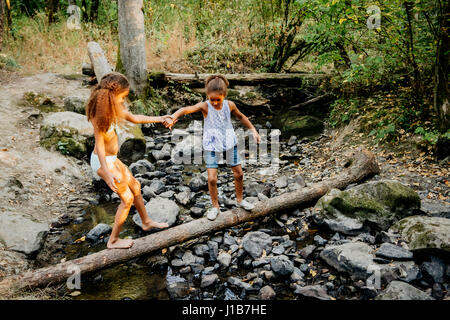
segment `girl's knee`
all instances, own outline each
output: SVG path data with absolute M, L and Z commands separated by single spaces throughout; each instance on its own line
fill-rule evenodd
M 124 206 L 129 208 L 133 205 L 134 199 L 134 195 L 129 191 L 130 192 L 125 192 L 125 193 L 121 195 L 121 201 Z
M 131 181 L 129 186 L 134 196 L 137 196 L 141 194 L 141 185 L 139 181 L 133 177 Z
M 211 185 L 217 185 L 217 180 L 218 182 L 217 176 L 208 176 L 208 183 Z

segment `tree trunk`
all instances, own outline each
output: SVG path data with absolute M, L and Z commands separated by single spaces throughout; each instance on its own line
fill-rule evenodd
M 448 17 L 450 10 L 450 1 L 443 1 L 443 12 L 441 12 L 440 34 L 439 38 L 437 40 L 437 51 L 435 67 L 434 105 L 434 107 L 439 117 L 440 127 L 441 131 L 445 132 L 450 129 L 450 116 L 449 93 L 449 87 L 448 70 L 450 50 L 449 39 L 450 22 Z
M 92 22 L 96 21 L 98 16 L 99 2 L 101 0 L 92 0 L 90 14 L 90 21 Z
M 103 51 L 100 46 L 97 42 L 92 41 L 88 43 L 88 54 L 96 76 L 98 82 L 100 82 L 101 78 L 106 74 L 112 71 L 112 69 L 107 60 L 105 56 Z
M 5 2 L 4 0 L 0 0 L 0 52 L 2 51 L 3 47 L 4 29 L 4 22 L 5 12 Z
M 47 10 L 48 22 L 50 24 L 55 22 L 56 20 L 55 15 L 57 11 L 59 2 L 58 0 L 46 0 L 46 6 Z
M 143 0 L 118 0 L 118 22 L 121 60 L 132 89 L 137 96 L 141 95 L 147 85 L 147 68 L 146 59 L 145 38 L 144 17 L 142 9 L 143 5 Z
M 62 282 L 71 276 L 74 267 L 79 268 L 80 274 L 84 274 L 111 266 L 173 245 L 182 243 L 193 238 L 214 232 L 281 211 L 296 208 L 300 206 L 317 200 L 332 188 L 342 189 L 352 183 L 362 181 L 379 172 L 379 168 L 373 154 L 369 151 L 360 149 L 353 152 L 347 160 L 348 167 L 337 176 L 326 181 L 292 192 L 287 193 L 258 203 L 254 209 L 250 212 L 238 208 L 221 213 L 216 220 L 211 221 L 206 218 L 202 218 L 140 238 L 136 239 L 133 246 L 129 249 L 107 249 L 73 260 L 47 267 L 27 272 L 23 274 L 7 278 L 0 282 L 0 292 L 5 294 L 15 289 L 19 289 L 45 286 Z

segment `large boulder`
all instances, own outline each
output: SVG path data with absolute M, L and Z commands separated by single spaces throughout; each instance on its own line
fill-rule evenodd
M 78 158 L 82 158 L 93 150 L 95 141 L 93 127 L 91 123 L 87 121 L 87 117 L 81 114 L 69 111 L 52 113 L 44 117 L 40 130 L 40 144 L 49 149 L 54 149 L 64 154 Z M 139 125 L 129 123 L 125 123 L 118 128 L 119 144 L 119 158 L 128 165 L 144 157 L 146 149 L 146 142 Z
M 31 267 L 25 255 L 21 253 L 17 252 L 4 250 L 0 250 L 0 279 L 12 275 L 16 275 L 21 273 L 25 271 Z
M 250 232 L 245 235 L 242 240 L 242 244 L 245 251 L 251 255 L 255 259 L 259 259 L 263 254 L 263 250 L 267 254 L 271 251 L 272 247 L 272 242 L 271 238 L 268 234 L 258 231 Z
M 426 293 L 418 289 L 407 283 L 400 281 L 392 281 L 374 300 L 436 300 L 430 296 Z
M 380 280 L 385 282 L 406 274 L 414 267 L 414 261 L 395 261 L 389 264 L 380 264 L 375 261 L 374 249 L 362 242 L 351 242 L 340 245 L 332 245 L 328 246 L 320 253 L 320 257 L 328 264 L 333 267 L 338 271 L 348 273 L 352 278 L 365 280 L 372 275 L 376 276 L 379 271 Z
M 176 221 L 180 210 L 177 204 L 173 201 L 161 197 L 157 197 L 152 199 L 145 206 L 145 207 L 150 218 L 151 219 L 157 222 L 163 223 L 166 222 L 171 227 Z M 140 227 L 142 227 L 142 222 L 140 217 L 138 213 L 133 216 L 133 221 Z
M 20 215 L 9 212 L 2 212 L 0 215 L 0 241 L 4 243 L 8 249 L 29 255 L 33 255 L 41 249 L 49 230 L 49 226 L 45 223 L 38 223 Z
M 413 251 L 418 250 L 442 250 L 446 252 L 450 252 L 450 219 L 438 217 L 418 216 L 413 216 L 402 219 L 395 224 L 389 229 L 389 233 L 398 233 L 401 239 L 407 243 L 409 249 Z
M 324 126 L 323 121 L 313 116 L 306 115 L 302 116 L 298 116 L 295 112 L 288 112 L 282 114 L 277 118 L 275 120 L 275 124 L 281 131 L 282 137 L 289 137 L 294 135 L 300 138 L 307 136 L 313 136 L 322 133 Z
M 332 189 L 319 199 L 314 209 L 315 213 L 312 219 L 319 225 L 323 225 L 334 231 L 346 234 L 353 235 L 363 232 L 366 227 L 375 227 L 385 231 L 394 223 L 405 217 L 414 214 L 420 207 L 420 198 L 413 190 L 396 181 L 388 180 L 382 180 L 365 183 L 347 190 L 343 191 L 336 189 Z
M 203 160 L 202 156 L 203 154 L 202 135 L 202 131 L 196 131 L 190 134 L 188 131 L 182 130 L 177 129 L 172 131 L 172 141 L 176 143 L 171 152 L 171 158 L 175 164 L 190 164 L 195 163 L 196 158 L 199 163 L 197 164 L 201 164 Z

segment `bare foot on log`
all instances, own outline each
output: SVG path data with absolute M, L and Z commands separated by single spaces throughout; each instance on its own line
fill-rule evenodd
M 108 241 L 107 246 L 107 248 L 112 249 L 126 249 L 132 247 L 132 246 L 134 243 L 134 241 L 130 239 L 118 239 L 114 242 Z
M 157 228 L 162 229 L 169 227 L 170 226 L 166 223 L 161 223 L 151 220 L 150 221 L 146 223 L 142 223 L 142 229 L 145 231 L 147 231 L 153 228 Z

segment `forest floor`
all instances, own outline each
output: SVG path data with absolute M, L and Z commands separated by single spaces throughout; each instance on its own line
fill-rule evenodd
M 89 89 L 82 85 L 82 78 L 71 79 L 57 74 L 37 74 L 26 77 L 13 73 L 0 71 L 0 86 L 1 90 L 0 103 L 0 174 L 0 214 L 5 211 L 19 213 L 37 222 L 52 223 L 56 218 L 82 210 L 96 195 L 92 188 L 90 169 L 88 163 L 47 150 L 39 144 L 39 132 L 38 113 L 36 109 L 22 104 L 24 93 L 31 91 L 42 93 L 51 98 L 54 103 L 62 105 L 64 96 L 80 94 L 86 95 Z M 320 144 L 316 144 L 310 157 L 312 166 L 304 171 L 299 165 L 298 172 L 307 177 L 317 177 L 328 167 L 330 159 L 342 159 L 343 155 L 355 148 L 362 147 L 369 149 L 374 153 L 381 170 L 380 177 L 384 179 L 395 179 L 409 186 L 427 198 L 449 202 L 450 193 L 449 168 L 448 162 L 438 161 L 431 156 L 415 148 L 413 144 L 403 145 L 394 148 L 383 145 L 373 145 L 370 138 L 357 130 L 357 123 L 353 122 L 344 128 L 325 131 L 326 138 L 320 140 Z M 39 289 L 13 298 L 19 299 L 55 299 L 54 291 L 50 288 L 43 291 Z M 39 255 L 39 260 L 51 263 L 56 263 L 45 252 L 51 252 L 49 246 L 58 240 L 49 235 L 43 250 Z

